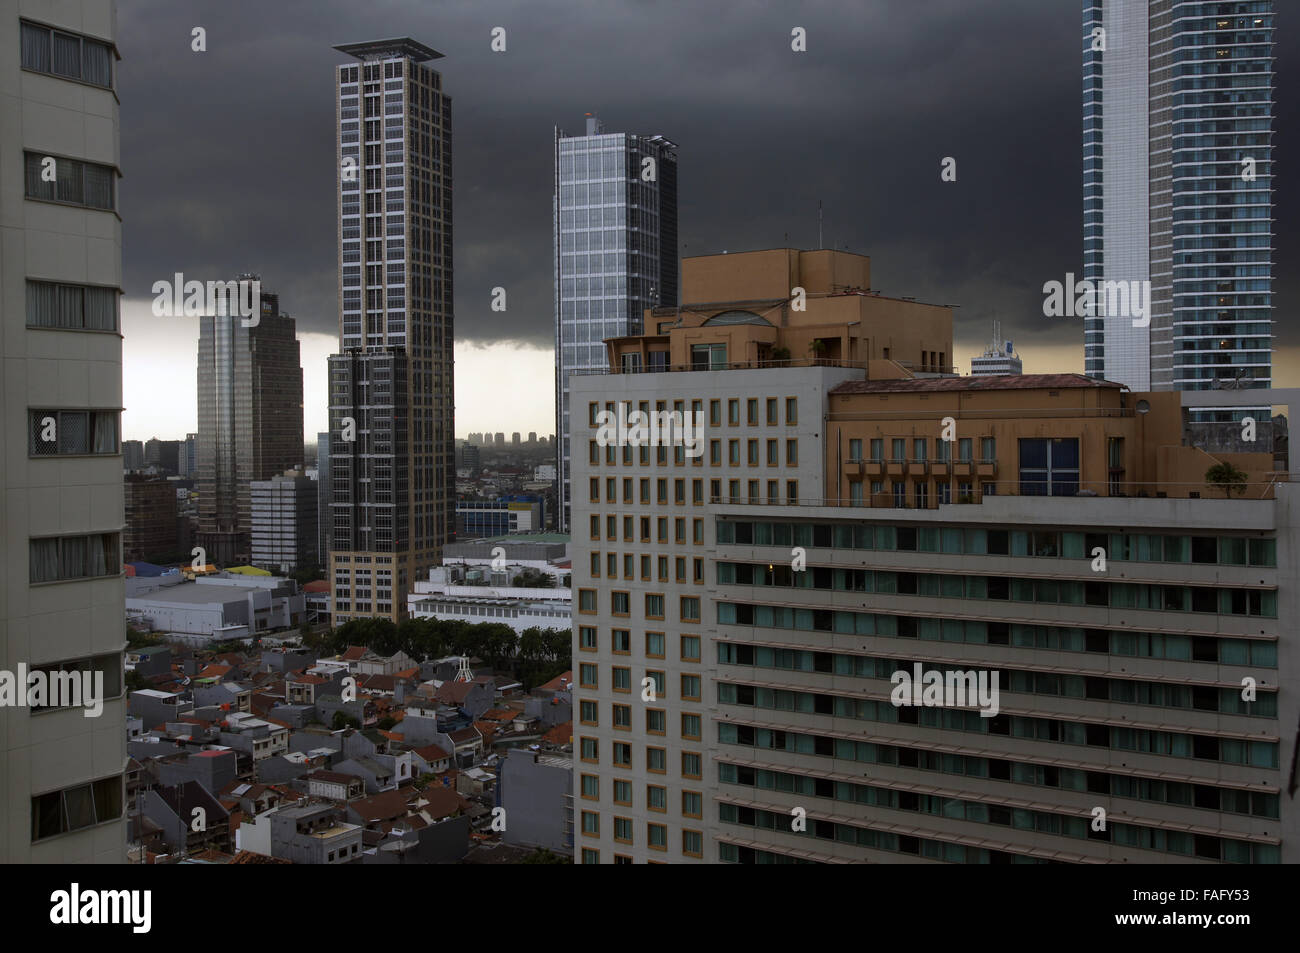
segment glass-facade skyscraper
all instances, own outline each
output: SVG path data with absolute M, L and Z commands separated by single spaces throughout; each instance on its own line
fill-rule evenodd
M 644 137 L 622 133 L 605 133 L 598 118 L 588 115 L 584 135 L 570 136 L 557 127 L 554 140 L 554 195 L 553 202 L 556 357 L 557 511 L 558 530 L 568 531 L 570 498 L 569 410 L 569 376 L 606 369 L 605 338 L 642 333 L 642 315 L 647 308 L 676 306 L 678 297 L 677 210 L 677 145 L 661 136 Z
M 280 312 L 278 295 L 262 291 L 257 322 L 248 323 L 235 312 L 223 291 L 217 302 L 217 314 L 200 317 L 197 378 L 198 394 L 197 485 L 199 492 L 197 539 L 208 561 L 224 567 L 251 559 L 251 482 L 265 480 L 303 463 L 303 382 L 295 319 Z M 257 277 L 242 274 L 241 281 Z
M 454 450 L 451 157 L 451 101 L 443 94 L 440 74 L 424 64 L 443 55 L 407 37 L 335 47 L 355 59 L 336 68 L 340 302 L 340 353 L 329 358 L 330 578 L 335 622 L 361 617 L 402 618 L 409 585 L 439 561 L 442 547 L 454 531 Z
M 1083 0 L 1084 277 L 1093 280 L 1151 280 L 1150 327 L 1137 328 L 1128 315 L 1085 318 L 1085 371 L 1089 376 L 1123 383 L 1135 390 L 1193 390 L 1271 387 L 1272 338 L 1272 124 L 1274 108 L 1273 1 L 1209 2 L 1194 0 Z M 1251 409 L 1193 411 L 1193 422 L 1240 417 Z

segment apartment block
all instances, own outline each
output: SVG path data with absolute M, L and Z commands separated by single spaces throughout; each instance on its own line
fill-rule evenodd
M 122 224 L 118 213 L 119 107 L 116 91 L 116 6 L 107 0 L 71 0 L 59 4 L 7 3 L 0 6 L 0 313 L 3 317 L 0 358 L 5 384 L 0 440 L 6 452 L 0 471 L 0 505 L 5 515 L 7 584 L 0 595 L 0 669 L 87 670 L 103 672 L 105 701 L 98 718 L 71 707 L 0 706 L 0 861 L 7 863 L 120 863 L 125 861 L 124 777 L 127 761 L 122 669 L 123 637 L 122 533 L 125 521 L 121 447 L 122 359 L 119 314 Z
M 124 480 L 125 504 L 125 525 L 123 545 L 124 557 L 127 561 L 146 560 L 175 555 L 178 550 L 177 498 L 175 485 L 164 478 L 127 473 Z
M 1298 820 L 1287 791 L 1294 781 L 1297 703 L 1282 690 L 1300 667 L 1284 640 L 1300 605 L 1288 582 L 1299 559 L 1295 486 L 1272 473 L 1272 454 L 1211 454 L 1183 442 L 1188 413 L 1177 394 L 1142 392 L 1075 374 L 956 378 L 924 369 L 944 366 L 951 345 L 915 320 L 849 320 L 808 329 L 804 312 L 777 321 L 709 320 L 765 295 L 759 273 L 753 291 L 635 339 L 607 341 L 613 373 L 574 382 L 573 401 L 588 414 L 574 441 L 575 862 L 1279 863 L 1297 860 Z M 610 438 L 605 413 L 620 404 L 648 412 L 703 411 L 702 456 Z M 916 336 L 917 368 L 875 350 L 901 326 Z M 911 675 L 972 693 L 929 696 L 895 691 Z M 1241 490 L 1207 483 L 1206 470 L 1225 462 L 1245 473 Z M 621 355 L 657 352 L 659 373 L 621 373 Z M 679 360 L 724 347 L 726 361 Z M 797 360 L 791 342 L 820 339 Z
M 316 565 L 318 537 L 318 482 L 295 470 L 251 484 L 251 562 L 255 566 L 286 574 Z

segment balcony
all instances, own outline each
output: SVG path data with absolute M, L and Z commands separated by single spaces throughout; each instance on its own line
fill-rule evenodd
M 996 460 L 980 460 L 977 465 L 977 475 L 982 477 L 994 478 L 997 474 L 997 464 Z

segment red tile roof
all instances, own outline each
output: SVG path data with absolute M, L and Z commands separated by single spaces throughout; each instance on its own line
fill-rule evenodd
M 554 745 L 559 746 L 571 743 L 573 731 L 573 724 L 571 720 L 570 721 L 556 725 L 545 733 L 542 738 L 543 742 Z
M 537 687 L 537 690 L 556 692 L 565 690 L 567 686 L 572 685 L 573 677 L 572 669 L 559 675 L 555 678 Z
M 330 582 L 327 580 L 315 580 L 307 583 L 302 590 L 309 593 L 322 592 L 328 592 L 330 589 Z

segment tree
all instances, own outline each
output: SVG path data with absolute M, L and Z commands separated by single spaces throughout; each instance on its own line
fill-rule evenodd
M 1232 463 L 1224 461 L 1211 466 L 1205 473 L 1206 484 L 1222 490 L 1226 500 L 1235 491 L 1240 495 L 1244 495 L 1247 487 L 1247 474 L 1235 467 Z
M 512 579 L 512 586 L 519 588 L 554 588 L 554 578 L 549 574 L 533 568 L 525 568 Z
M 358 729 L 361 727 L 360 723 L 357 719 L 347 716 L 345 712 L 340 710 L 335 712 L 331 724 L 332 730 L 340 730 L 348 728 Z
M 561 855 L 558 855 L 546 848 L 538 848 L 520 859 L 519 863 L 530 864 L 571 864 L 572 860 Z

